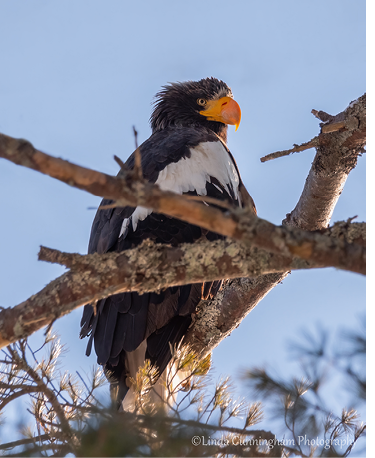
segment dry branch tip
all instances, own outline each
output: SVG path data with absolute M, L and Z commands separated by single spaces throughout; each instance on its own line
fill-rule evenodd
M 269 154 L 265 156 L 260 159 L 261 162 L 266 162 L 277 158 L 286 156 L 296 152 L 301 152 L 305 150 L 310 149 L 317 146 L 318 144 L 318 137 L 314 137 L 313 139 L 307 142 L 300 145 L 296 144 L 293 145 L 293 148 L 287 150 L 279 151 L 272 153 Z

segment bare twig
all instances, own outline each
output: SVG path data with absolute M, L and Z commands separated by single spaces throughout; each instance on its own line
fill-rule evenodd
M 42 445 L 33 447 L 32 449 L 26 449 L 25 451 L 14 454 L 8 454 L 5 456 L 12 457 L 29 457 L 32 452 L 36 456 L 45 456 L 40 453 L 51 450 L 58 452 L 58 455 L 51 455 L 54 456 L 60 456 L 58 457 L 64 456 L 72 451 L 70 446 L 65 444 L 46 443 Z
M 114 155 L 114 159 L 116 162 L 120 167 L 120 169 L 124 169 L 125 163 L 116 155 Z
M 13 393 L 8 395 L 0 404 L 0 411 L 4 409 L 7 404 L 20 397 L 24 395 L 29 394 L 33 392 L 40 392 L 40 387 L 38 386 L 29 386 L 25 384 L 21 386 L 21 388 L 17 391 L 13 392 Z M 10 388 L 15 389 L 14 386 L 10 385 Z
M 135 149 L 138 149 L 138 132 L 135 127 L 134 125 L 133 127 L 133 131 L 135 143 Z
M 319 110 L 312 109 L 311 113 L 318 119 L 324 122 L 330 122 L 334 120 L 334 116 L 331 115 L 323 111 Z
M 9 450 L 19 446 L 25 445 L 34 444 L 38 441 L 42 441 L 49 440 L 52 438 L 50 434 L 44 434 L 42 435 L 41 435 L 29 438 L 22 439 L 6 443 L 4 443 L 0 444 L 0 450 Z
M 138 145 L 138 133 L 135 127 L 136 126 L 133 126 L 133 130 L 135 142 L 134 163 L 134 167 L 132 173 L 134 177 L 135 180 L 142 180 L 143 176 L 142 167 L 142 161 L 140 149 Z
M 279 151 L 269 154 L 261 158 L 261 162 L 266 162 L 277 158 L 286 156 L 296 152 L 301 152 L 305 150 L 310 149 L 317 146 L 318 144 L 318 137 L 314 137 L 313 139 L 307 142 L 300 145 L 294 145 L 293 148 L 287 150 Z
M 347 132 L 352 133 L 357 130 L 358 132 L 359 123 L 359 119 L 355 114 L 350 112 L 359 100 L 351 103 L 347 109 L 335 116 L 330 115 L 323 111 L 311 110 L 312 114 L 323 122 L 321 125 L 321 133 L 311 140 L 300 145 L 295 145 L 290 149 L 282 151 L 278 151 L 267 155 L 261 158 L 261 162 L 264 162 L 288 155 L 292 153 L 299 152 L 315 147 L 317 147 L 323 144 L 327 141 L 323 134 L 338 132 L 344 130 Z M 365 130 L 362 123 L 361 129 L 362 135 L 362 139 L 365 138 Z

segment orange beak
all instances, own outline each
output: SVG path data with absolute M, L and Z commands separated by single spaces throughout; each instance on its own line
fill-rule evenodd
M 208 102 L 205 109 L 199 112 L 203 116 L 207 117 L 208 120 L 221 122 L 225 124 L 235 125 L 237 130 L 240 123 L 241 117 L 241 111 L 239 106 L 236 101 L 229 97 L 222 97 L 222 98 Z

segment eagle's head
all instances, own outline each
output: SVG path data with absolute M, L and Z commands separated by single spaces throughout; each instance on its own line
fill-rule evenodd
M 224 82 L 212 77 L 195 82 L 191 81 L 180 83 L 174 83 L 164 86 L 162 90 L 157 94 L 154 103 L 155 107 L 150 119 L 152 131 L 155 132 L 171 126 L 190 127 L 194 127 L 202 126 L 212 130 L 222 137 L 226 137 L 227 124 L 235 125 L 237 130 L 241 117 L 241 111 L 239 105 L 233 98 L 231 90 Z

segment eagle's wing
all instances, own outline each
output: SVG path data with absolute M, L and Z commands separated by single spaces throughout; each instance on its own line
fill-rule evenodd
M 120 293 L 97 302 L 96 315 L 91 304 L 85 306 L 81 324 L 81 337 L 90 336 L 86 354 L 90 354 L 93 339 L 98 359 L 98 363 L 104 365 L 114 373 L 114 377 L 124 381 L 129 370 L 126 359 L 128 354 L 145 342 L 145 358 L 149 358 L 162 372 L 170 359 L 170 344 L 178 343 L 186 332 L 191 322 L 191 314 L 202 297 L 214 296 L 222 282 L 209 282 L 211 283 L 188 285 L 168 288 L 160 293 L 148 293 L 141 295 L 134 293 Z M 165 129 L 155 133 L 140 147 L 143 174 L 146 179 L 159 185 L 162 189 L 174 191 L 181 194 L 206 195 L 241 205 L 242 185 L 236 164 L 227 148 L 214 133 L 204 129 L 190 128 L 181 128 Z M 213 240 L 222 237 L 217 234 L 206 231 L 198 227 L 164 215 L 155 213 L 143 207 L 126 207 L 98 210 L 93 222 L 88 253 L 104 253 L 110 251 L 122 251 L 138 245 L 147 237 L 158 243 L 168 243 L 175 245 L 182 243 L 191 243 L 203 237 Z M 134 166 L 134 152 L 125 164 L 131 170 Z M 101 206 L 107 205 L 113 202 L 103 199 Z

